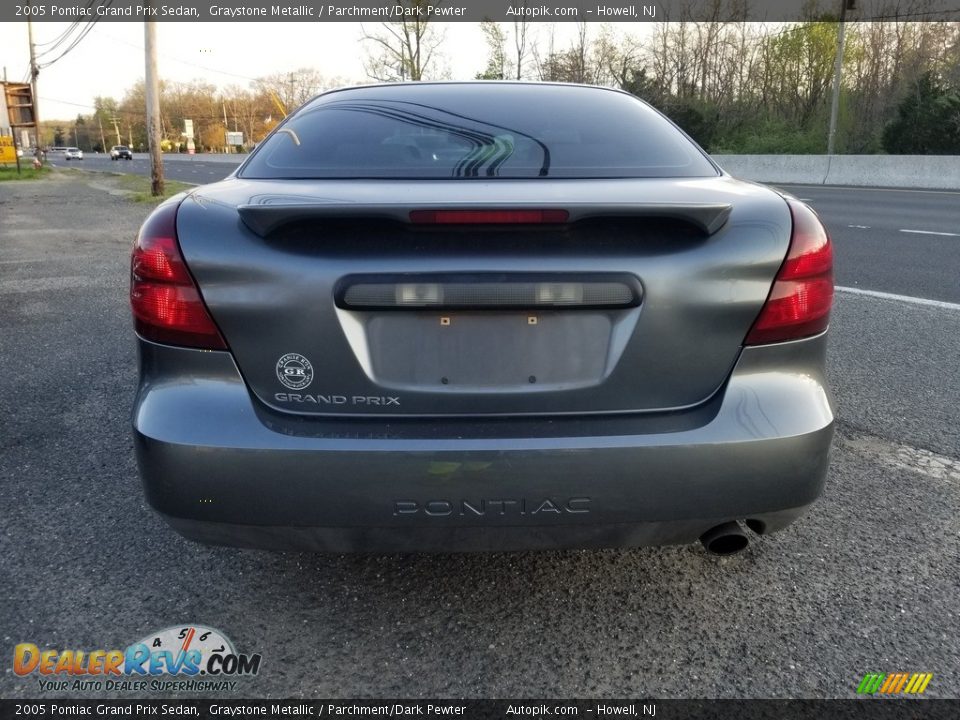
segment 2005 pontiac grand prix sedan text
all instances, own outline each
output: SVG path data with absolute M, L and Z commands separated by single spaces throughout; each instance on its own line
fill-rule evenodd
M 416 83 L 346 89 L 322 94 L 286 119 L 230 177 L 161 204 L 144 223 L 133 250 L 131 298 L 139 346 L 140 378 L 133 416 L 139 469 L 151 504 L 181 534 L 205 543 L 341 551 L 401 551 L 626 546 L 703 541 L 709 551 L 729 554 L 745 547 L 748 534 L 780 530 L 806 511 L 823 488 L 834 416 L 823 373 L 826 333 L 833 292 L 831 241 L 812 209 L 792 197 L 729 177 L 667 119 L 634 96 L 603 88 L 527 83 Z

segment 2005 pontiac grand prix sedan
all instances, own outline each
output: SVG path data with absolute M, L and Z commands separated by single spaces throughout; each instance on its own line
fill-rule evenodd
M 784 528 L 813 504 L 824 484 L 834 416 L 824 376 L 824 350 L 833 290 L 831 240 L 813 211 L 795 198 L 729 177 L 664 116 L 633 96 L 608 89 L 568 85 L 482 82 L 369 86 L 324 93 L 287 118 L 229 178 L 163 202 L 146 220 L 133 248 L 131 300 L 139 346 L 140 378 L 133 415 L 137 457 L 149 502 L 179 533 L 204 543 L 340 551 L 532 549 L 702 542 L 713 553 L 735 553 L 756 535 Z

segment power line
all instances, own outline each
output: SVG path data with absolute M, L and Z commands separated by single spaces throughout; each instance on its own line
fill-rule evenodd
M 951 15 L 960 17 L 960 7 L 952 9 L 935 11 L 920 11 L 908 13 L 898 13 L 883 15 L 879 15 L 869 18 L 870 21 L 880 21 L 904 19 L 914 17 L 920 17 L 925 18 L 937 15 Z
M 174 56 L 161 51 L 160 55 L 167 59 L 189 66 L 215 73 L 255 82 L 260 79 L 232 72 L 222 70 L 203 65 Z M 142 51 L 143 47 L 123 39 L 104 33 L 104 36 L 109 38 L 114 41 Z
M 69 45 L 55 58 L 47 62 L 37 64 L 37 70 L 48 68 L 63 58 L 78 46 L 89 34 L 98 21 L 98 18 L 88 21 L 71 41 Z M 92 10 L 95 5 L 106 8 L 113 4 L 113 0 L 88 0 L 87 9 Z M 69 33 L 66 33 L 51 47 L 38 55 L 37 57 L 41 57 L 53 51 L 69 37 Z M 70 30 L 75 30 L 78 24 L 71 24 Z
M 35 46 L 51 46 L 37 54 L 37 58 L 47 55 L 55 50 L 68 39 L 70 35 L 80 27 L 81 21 L 73 21 L 63 33 L 53 40 L 42 43 L 36 43 Z M 96 0 L 88 0 L 86 7 L 87 11 L 91 12 Z
M 48 62 L 39 64 L 39 69 L 44 69 L 50 67 L 71 52 L 82 40 L 86 38 L 96 24 L 98 20 L 92 20 L 87 23 L 85 27 L 81 30 L 79 34 L 73 41 L 59 56 Z
M 96 109 L 96 106 L 88 104 L 68 101 L 52 98 L 45 97 L 41 97 L 42 100 L 52 102 L 80 107 Z
M 63 31 L 60 35 L 50 41 L 34 43 L 38 47 L 44 47 L 48 45 L 53 45 L 52 49 L 56 47 L 64 41 L 66 37 L 70 34 L 80 25 L 80 21 L 74 21 L 68 25 L 67 29 Z M 49 51 L 49 49 L 38 54 L 42 55 Z

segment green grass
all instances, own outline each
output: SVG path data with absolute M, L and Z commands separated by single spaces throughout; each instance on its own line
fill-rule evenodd
M 18 175 L 16 165 L 0 165 L 0 181 L 15 180 L 30 180 L 39 179 L 48 175 L 52 170 L 48 167 L 43 167 L 39 170 L 34 170 L 32 166 L 32 159 L 21 159 L 21 174 Z
M 151 193 L 151 181 L 148 177 L 126 174 L 106 172 L 90 171 L 80 168 L 52 168 L 45 166 L 38 171 L 33 169 L 27 162 L 23 162 L 19 176 L 15 165 L 0 165 L 0 181 L 9 180 L 31 180 L 54 176 L 63 176 L 95 178 L 101 178 L 103 183 L 122 192 L 132 201 L 142 203 L 157 203 L 176 194 L 191 189 L 191 184 L 166 179 L 163 196 L 154 197 Z
M 152 196 L 151 191 L 151 180 L 147 177 L 125 174 L 113 176 L 117 183 L 117 188 L 130 192 L 130 198 L 136 202 L 157 203 L 178 193 L 192 188 L 190 184 L 166 179 L 164 185 L 164 192 L 162 196 Z

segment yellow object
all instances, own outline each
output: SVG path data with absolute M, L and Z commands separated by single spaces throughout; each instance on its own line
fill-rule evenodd
M 12 137 L 8 136 L 0 136 L 0 164 L 7 163 L 16 163 L 16 151 Z

